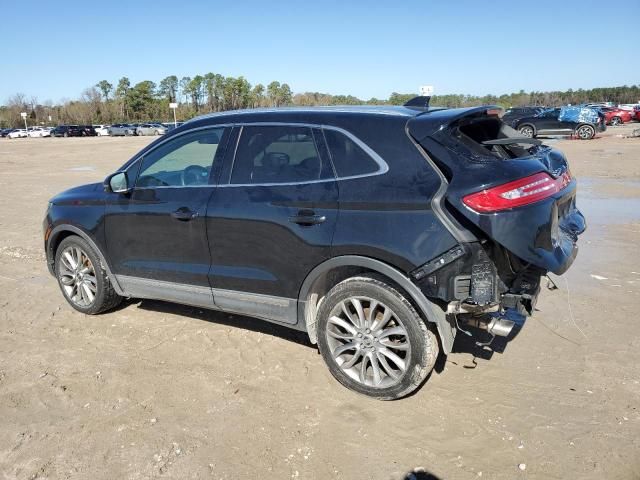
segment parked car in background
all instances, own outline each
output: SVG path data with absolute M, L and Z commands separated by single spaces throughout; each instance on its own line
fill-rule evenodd
M 82 136 L 82 132 L 81 128 L 77 125 L 61 125 L 54 128 L 51 132 L 51 136 L 56 137 L 67 137 Z
M 113 124 L 108 128 L 108 132 L 110 136 L 128 136 L 135 135 L 135 127 L 129 124 Z
M 601 107 L 600 109 L 604 114 L 607 125 L 612 125 L 617 126 L 631 121 L 633 117 L 633 112 L 615 107 Z
M 97 125 L 93 125 L 93 127 L 95 131 L 97 136 L 108 136 L 109 134 L 109 125 L 105 125 L 99 124 Z
M 508 125 L 513 126 L 517 120 L 521 119 L 521 118 L 534 116 L 544 110 L 546 108 L 539 106 L 526 106 L 522 107 L 514 107 L 507 109 L 502 117 L 502 121 Z
M 41 127 L 35 127 L 37 128 L 33 128 L 29 129 L 28 134 L 29 137 L 32 138 L 51 137 L 51 130 L 47 128 Z
M 163 126 L 159 124 L 149 123 L 147 124 L 140 124 L 136 129 L 136 134 L 140 136 L 153 135 L 163 135 L 167 133 L 167 129 Z
M 627 111 L 631 112 L 631 113 L 633 117 L 634 110 L 636 106 L 640 106 L 637 104 L 619 104 L 617 107 L 623 110 L 627 110 Z
M 12 132 L 12 131 L 16 129 L 10 128 L 5 128 L 0 130 L 0 138 L 4 138 L 8 136 L 8 134 Z
M 167 132 L 169 132 L 176 128 L 177 128 L 184 124 L 184 122 L 175 122 L 177 123 L 171 122 L 162 123 L 162 125 L 166 128 Z
M 7 138 L 13 139 L 18 138 L 25 138 L 29 135 L 28 134 L 27 130 L 23 129 L 15 129 L 13 130 L 7 134 Z
M 635 120 L 640 121 L 640 106 L 635 106 L 634 109 L 633 113 Z
M 602 132 L 606 130 L 606 124 L 604 114 L 597 109 L 593 108 L 591 113 L 598 119 L 593 122 L 561 120 L 560 115 L 564 107 L 547 109 L 533 116 L 525 117 L 515 121 L 513 127 L 520 132 L 523 136 L 533 138 L 539 136 L 561 136 L 574 135 L 581 139 L 585 140 L 592 139 L 598 132 Z
M 81 131 L 81 136 L 96 136 L 96 132 L 92 125 L 81 125 L 79 127 Z
M 102 182 L 73 188 L 51 198 L 42 227 L 47 265 L 68 304 L 83 314 L 97 314 L 114 308 L 125 298 L 152 298 L 251 316 L 304 332 L 318 347 L 332 375 L 345 387 L 377 399 L 389 400 L 406 396 L 421 386 L 435 365 L 439 352 L 450 354 L 457 330 L 472 335 L 480 342 L 497 335 L 512 339 L 534 310 L 542 279 L 549 271 L 559 275 L 572 266 L 586 222 L 576 206 L 577 181 L 572 178 L 565 155 L 533 139 L 524 139 L 501 121 L 494 107 L 439 109 L 396 107 L 363 107 L 267 109 L 209 115 L 197 118 L 145 147 Z

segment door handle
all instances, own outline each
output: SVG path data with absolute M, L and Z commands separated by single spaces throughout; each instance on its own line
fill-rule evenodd
M 303 226 L 310 226 L 320 224 L 326 221 L 326 216 L 322 215 L 316 215 L 314 211 L 308 210 L 301 210 L 295 215 L 289 217 L 289 221 L 297 224 Z
M 188 207 L 182 207 L 171 213 L 172 217 L 180 221 L 189 221 L 197 217 L 199 213 L 191 211 Z

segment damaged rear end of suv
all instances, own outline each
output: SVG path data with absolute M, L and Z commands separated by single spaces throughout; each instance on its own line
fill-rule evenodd
M 523 137 L 500 120 L 498 107 L 481 107 L 470 109 L 428 111 L 411 119 L 407 124 L 406 132 L 441 178 L 441 188 L 432 200 L 432 208 L 459 244 L 411 273 L 411 277 L 427 297 L 440 301 L 458 330 L 470 335 L 469 326 L 486 331 L 474 333 L 478 344 L 488 344 L 497 336 L 513 338 L 534 310 L 540 290 L 541 279 L 550 272 L 561 276 L 571 265 L 577 254 L 577 238 L 586 228 L 585 219 L 576 206 L 576 181 L 572 176 L 565 156 L 559 151 L 542 144 L 539 140 Z

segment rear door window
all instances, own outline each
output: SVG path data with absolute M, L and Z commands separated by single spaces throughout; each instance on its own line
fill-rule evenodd
M 304 183 L 332 178 L 332 171 L 326 160 L 324 162 L 318 152 L 313 132 L 311 128 L 304 126 L 283 125 L 273 126 L 250 126 L 243 126 L 238 144 L 231 177 L 231 184 Z
M 338 177 L 347 177 L 365 175 L 374 173 L 380 170 L 380 165 L 361 147 L 353 140 L 346 135 L 338 131 L 330 129 L 324 129 L 324 133 L 336 173 Z

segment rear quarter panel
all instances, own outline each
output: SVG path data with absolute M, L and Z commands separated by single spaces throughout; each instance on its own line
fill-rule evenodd
M 385 160 L 389 168 L 387 173 L 359 178 L 338 180 L 339 200 L 339 215 L 332 245 L 332 255 L 363 255 L 381 260 L 407 273 L 457 244 L 455 240 L 438 219 L 431 208 L 431 200 L 440 186 L 439 178 L 406 135 L 403 122 L 373 123 L 368 126 L 366 121 L 345 127 L 369 146 Z

